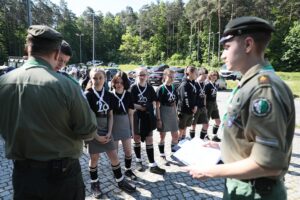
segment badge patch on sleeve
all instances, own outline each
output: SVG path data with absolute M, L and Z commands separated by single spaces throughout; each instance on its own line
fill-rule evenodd
M 252 103 L 252 113 L 257 116 L 259 117 L 263 117 L 268 115 L 271 111 L 272 106 L 270 102 L 270 101 L 264 98 L 258 98 L 260 99 L 255 99 Z

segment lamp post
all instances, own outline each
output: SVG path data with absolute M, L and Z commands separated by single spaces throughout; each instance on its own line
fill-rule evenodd
M 211 35 L 215 34 L 213 32 L 209 32 L 208 39 L 209 37 L 208 50 L 208 63 L 210 66 L 210 41 Z
M 220 62 L 220 32 L 215 33 L 218 35 L 218 66 Z
M 82 46 L 81 43 L 82 45 L 81 41 L 81 37 L 85 35 L 81 33 L 76 33 L 77 36 L 79 36 L 80 42 L 80 63 L 82 63 L 82 53 L 81 48 L 82 50 Z
M 92 54 L 93 57 L 93 61 L 92 59 L 93 65 L 94 68 L 95 66 L 95 57 L 94 59 L 95 55 L 95 13 L 93 13 L 93 52 L 92 50 L 93 56 Z

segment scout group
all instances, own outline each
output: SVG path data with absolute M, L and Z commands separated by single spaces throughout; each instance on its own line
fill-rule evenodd
M 92 68 L 89 73 L 90 79 L 84 91 L 71 76 L 58 71 L 67 64 L 72 55 L 72 49 L 59 32 L 49 27 L 41 25 L 34 25 L 29 27 L 25 45 L 28 58 L 24 65 L 0 77 L 0 132 L 5 142 L 6 158 L 13 160 L 14 166 L 12 180 L 14 192 L 14 199 L 85 199 L 85 191 L 79 159 L 83 149 L 83 139 L 90 155 L 89 168 L 92 196 L 99 199 L 101 195 L 98 174 L 98 166 L 101 153 L 106 153 L 109 158 L 114 176 L 119 188 L 129 193 L 135 192 L 136 188 L 132 181 L 138 179 L 132 167 L 132 149 L 134 150 L 136 161 L 135 169 L 142 172 L 146 170 L 141 153 L 141 143 L 144 141 L 150 172 L 162 176 L 167 172 L 158 166 L 155 160 L 153 142 L 153 132 L 156 128 L 160 134 L 158 146 L 161 157 L 166 160 L 165 147 L 165 137 L 167 132 L 172 133 L 170 149 L 172 153 L 176 151 L 178 142 L 185 139 L 187 127 L 190 127 L 189 138 L 194 138 L 197 123 L 203 125 L 198 137 L 207 141 L 209 146 L 219 147 L 220 138 L 216 135 L 221 122 L 216 99 L 218 90 L 217 80 L 219 75 L 217 71 L 208 72 L 206 68 L 185 67 L 185 77 L 176 89 L 173 83 L 175 72 L 170 69 L 164 69 L 162 84 L 155 90 L 148 82 L 148 72 L 146 68 L 136 68 L 136 80 L 132 85 L 125 72 L 120 71 L 111 79 L 111 89 L 106 89 L 106 72 L 100 68 Z M 267 21 L 254 17 L 242 17 L 231 21 L 226 27 L 222 40 L 225 49 L 222 56 L 229 69 L 238 69 L 244 76 L 238 88 L 233 92 L 224 127 L 224 135 L 222 141 L 222 157 L 225 164 L 214 166 L 208 169 L 190 167 L 185 169 L 195 178 L 200 179 L 222 177 L 227 177 L 224 197 L 237 197 L 239 191 L 245 191 L 240 198 L 249 194 L 251 199 L 268 195 L 273 199 L 278 196 L 277 191 L 286 199 L 286 191 L 283 184 L 283 177 L 290 162 L 292 142 L 295 124 L 295 110 L 291 91 L 276 75 L 271 65 L 264 61 L 263 53 L 274 29 Z M 120 140 L 122 143 L 126 171 L 122 172 L 118 153 Z M 212 134 L 208 134 L 209 119 L 214 119 Z M 285 99 L 285 103 L 279 104 L 280 100 L 277 93 Z M 276 80 L 276 84 L 271 83 L 271 77 Z M 260 36 L 264 40 L 256 40 Z M 273 157 L 283 161 L 279 162 Z M 247 130 L 247 134 L 242 131 Z M 277 135 L 277 130 L 281 130 Z

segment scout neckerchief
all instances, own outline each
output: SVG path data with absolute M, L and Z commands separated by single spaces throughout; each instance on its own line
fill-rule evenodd
M 125 113 L 127 113 L 127 112 L 124 105 L 123 100 L 125 96 L 126 91 L 124 90 L 122 95 L 120 99 L 119 96 L 116 94 L 116 90 L 114 90 L 114 93 L 113 93 L 116 98 L 118 99 L 119 107 L 123 106 L 122 107 Z
M 197 82 L 198 86 L 199 84 L 200 90 L 200 97 L 203 97 L 201 98 L 205 97 L 205 90 L 204 87 L 205 89 L 204 83 L 202 88 L 201 83 Z
M 143 91 L 140 90 L 139 85 L 137 82 L 137 87 L 139 91 L 138 98 L 139 96 L 139 98 L 138 102 L 142 103 L 146 103 L 147 102 L 147 98 L 143 96 L 143 95 L 147 89 L 147 84 L 148 86 L 147 82 L 146 85 Z
M 106 89 L 102 88 L 101 97 L 98 93 L 95 88 L 96 87 L 92 87 L 94 93 L 98 98 L 99 99 L 96 104 L 99 106 L 97 107 L 99 107 L 97 112 L 103 112 L 107 113 L 108 109 L 109 111 L 109 106 L 103 99 L 105 91 L 105 90 Z
M 189 83 L 192 87 L 193 88 L 193 92 L 196 93 L 196 88 L 194 84 L 190 81 Z
M 168 101 L 170 102 L 174 102 L 176 100 L 176 96 L 174 94 L 174 90 L 173 85 L 171 85 L 172 87 L 172 92 L 168 90 L 167 86 L 164 82 L 163 87 L 164 88 L 167 90 L 168 97 L 169 95 Z
M 217 87 L 214 85 L 215 84 L 210 81 L 208 82 L 212 85 L 213 89 L 212 93 L 211 94 L 212 96 L 216 96 L 217 92 Z

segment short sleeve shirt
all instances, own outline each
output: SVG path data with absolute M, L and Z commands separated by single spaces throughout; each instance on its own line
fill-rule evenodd
M 162 105 L 170 106 L 175 104 L 177 100 L 177 96 L 176 91 L 174 85 L 166 85 L 162 84 L 164 85 L 159 86 L 156 91 L 157 99 Z
M 111 103 L 114 115 L 115 114 L 124 114 L 128 113 L 128 110 L 131 109 L 133 110 L 134 109 L 134 105 L 132 100 L 130 92 L 126 91 L 124 91 L 125 93 L 123 98 L 122 100 L 122 96 L 123 94 L 116 93 L 112 93 L 112 99 Z
M 138 86 L 137 83 L 131 86 L 131 93 L 132 99 L 134 104 L 138 104 L 143 106 L 148 107 L 148 106 L 153 107 L 153 105 L 152 103 L 157 100 L 156 94 L 154 88 L 150 85 L 148 83 L 146 87 Z
M 217 96 L 217 94 L 218 88 L 216 84 L 209 81 L 207 81 L 205 85 L 205 89 L 206 99 L 207 102 L 216 102 Z
M 110 110 L 112 110 L 111 101 L 112 103 L 112 97 L 111 93 L 104 89 L 103 87 L 101 91 L 98 91 L 94 90 L 91 88 L 87 90 L 85 94 L 89 103 L 90 107 L 93 111 L 95 113 L 96 117 L 107 117 Z M 103 91 L 104 93 L 102 100 L 100 102 L 100 98 L 102 94 Z M 96 92 L 97 94 L 94 93 Z
M 224 130 L 223 139 L 221 144 L 222 156 L 225 163 L 233 162 L 250 157 L 257 163 L 262 166 L 272 169 L 283 169 L 282 177 L 288 169 L 292 150 L 292 142 L 295 126 L 295 111 L 293 95 L 288 86 L 271 70 L 271 66 L 265 66 L 257 65 L 249 69 L 243 77 L 240 83 L 239 89 L 233 97 L 227 111 L 227 116 L 224 121 Z

